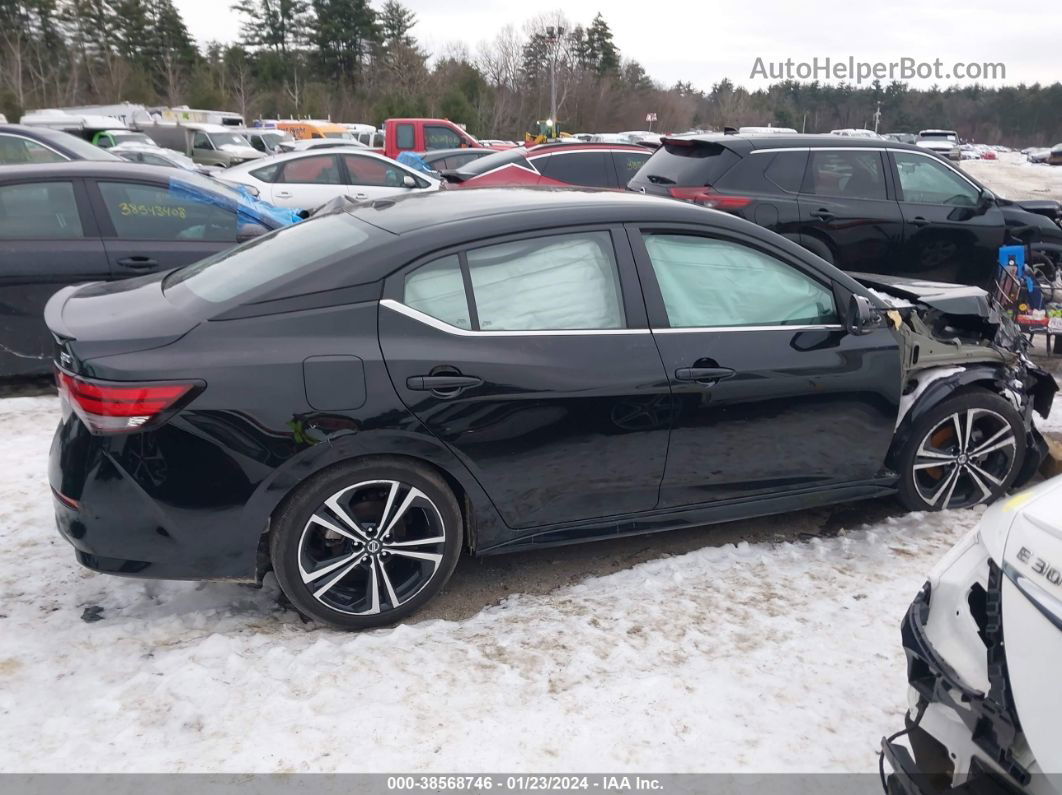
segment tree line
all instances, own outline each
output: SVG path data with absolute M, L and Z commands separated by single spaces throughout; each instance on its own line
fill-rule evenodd
M 555 74 L 561 129 L 577 133 L 645 129 L 647 113 L 657 114 L 657 131 L 775 125 L 815 133 L 843 127 L 872 127 L 878 110 L 882 133 L 944 126 L 973 141 L 1025 146 L 1062 142 L 1062 84 L 914 88 L 899 82 L 863 86 L 786 81 L 749 91 L 723 76 L 709 88 L 682 81 L 668 87 L 653 79 L 638 61 L 623 54 L 603 14 L 573 23 L 560 11 L 537 16 L 519 28 L 509 25 L 473 47 L 459 42 L 429 53 L 415 37 L 416 15 L 396 0 L 240 0 L 232 7 L 242 21 L 239 42 L 197 46 L 173 0 L 0 0 L 0 112 L 15 121 L 27 109 L 125 101 L 239 111 L 246 118 L 310 117 L 376 123 L 393 116 L 437 116 L 463 123 L 479 137 L 521 138 L 536 120 L 549 116 L 551 74 Z

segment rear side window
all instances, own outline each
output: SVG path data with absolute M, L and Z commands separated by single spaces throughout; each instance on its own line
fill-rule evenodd
M 396 144 L 398 149 L 414 149 L 414 132 L 413 125 L 409 124 L 401 124 L 397 126 L 396 135 Z
M 458 328 L 471 329 L 471 322 L 459 257 L 455 255 L 449 255 L 419 268 L 405 277 L 403 304 Z
M 652 155 L 636 176 L 636 181 L 668 186 L 713 186 L 742 158 L 729 149 L 717 143 L 684 140 L 665 144 Z
M 813 151 L 805 180 L 806 192 L 817 195 L 861 199 L 886 199 L 886 190 L 883 164 L 880 152 L 855 150 L 835 151 Z
M 276 182 L 281 169 L 282 163 L 273 163 L 273 164 L 250 171 L 249 173 L 260 181 L 268 183 Z
M 369 236 L 356 219 L 341 212 L 286 227 L 273 234 L 261 237 L 188 266 L 171 274 L 164 283 L 166 290 L 181 284 L 198 297 L 213 303 L 222 303 L 240 296 L 256 288 L 302 270 L 311 270 L 365 242 Z
M 278 182 L 302 184 L 327 184 L 334 185 L 343 184 L 338 161 L 334 155 L 316 155 L 285 161 L 282 166 Z
M 612 183 L 608 176 L 606 152 L 579 152 L 565 153 L 562 152 L 539 158 L 532 161 L 538 171 L 548 178 L 572 185 L 590 187 L 610 187 Z
M 780 152 L 774 155 L 764 173 L 765 177 L 770 184 L 788 193 L 798 193 L 803 179 L 808 156 L 807 150 L 799 152 Z
M 620 186 L 625 186 L 648 160 L 650 156 L 650 152 L 622 151 L 615 151 L 611 155 L 619 181 Z
M 137 183 L 115 182 L 99 182 L 98 187 L 118 239 L 134 240 L 138 239 L 176 241 L 180 240 L 234 242 L 236 234 L 236 213 L 232 210 L 195 199 L 186 192 L 177 193 L 167 187 Z
M 7 185 L 0 187 L 0 239 L 70 239 L 83 237 L 83 230 L 76 203 L 73 185 L 69 182 L 37 182 L 30 184 Z
M 490 246 L 468 251 L 467 261 L 479 325 L 482 330 L 622 329 L 625 325 L 618 274 L 609 233 L 602 231 L 542 237 Z

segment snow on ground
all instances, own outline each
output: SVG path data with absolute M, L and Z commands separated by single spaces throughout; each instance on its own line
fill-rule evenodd
M 978 511 L 908 515 L 812 542 L 711 547 L 650 562 L 538 596 L 512 595 L 463 621 L 434 620 L 354 636 L 316 627 L 277 605 L 273 580 L 262 591 L 234 585 L 139 581 L 98 575 L 80 568 L 54 528 L 44 468 L 58 404 L 54 398 L 25 397 L 0 400 L 0 426 L 6 431 L 0 469 L 0 651 L 0 771 L 140 771 L 262 772 L 269 771 L 873 771 L 880 737 L 902 726 L 907 684 L 897 625 L 931 564 L 977 520 Z M 93 604 L 104 608 L 104 620 L 86 624 L 81 612 Z
M 998 160 L 970 160 L 961 162 L 961 168 L 969 173 L 998 195 L 1012 200 L 1053 198 L 1062 201 L 1062 167 L 1030 163 L 1025 156 L 1015 152 L 998 154 Z

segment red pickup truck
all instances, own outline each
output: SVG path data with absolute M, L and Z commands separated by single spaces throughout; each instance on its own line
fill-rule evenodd
M 384 147 L 373 150 L 392 158 L 396 158 L 400 152 L 407 151 L 421 152 L 442 149 L 471 148 L 486 148 L 462 128 L 446 119 L 424 118 L 399 118 L 385 120 L 384 125 Z

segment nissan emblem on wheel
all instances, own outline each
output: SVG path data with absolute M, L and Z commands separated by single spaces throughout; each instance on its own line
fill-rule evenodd
M 892 494 L 913 511 L 953 509 L 991 502 L 1033 477 L 1047 449 L 1033 416 L 1047 416 L 1057 385 L 1026 356 L 1026 341 L 978 288 L 843 272 L 794 242 L 733 215 L 637 193 L 486 189 L 417 193 L 376 203 L 348 203 L 177 270 L 120 282 L 65 287 L 48 302 L 44 317 L 58 345 L 55 369 L 64 411 L 51 451 L 50 478 L 58 527 L 82 564 L 98 572 L 144 577 L 258 582 L 271 570 L 291 604 L 307 617 L 345 630 L 400 622 L 440 593 L 460 558 L 713 523 Z

